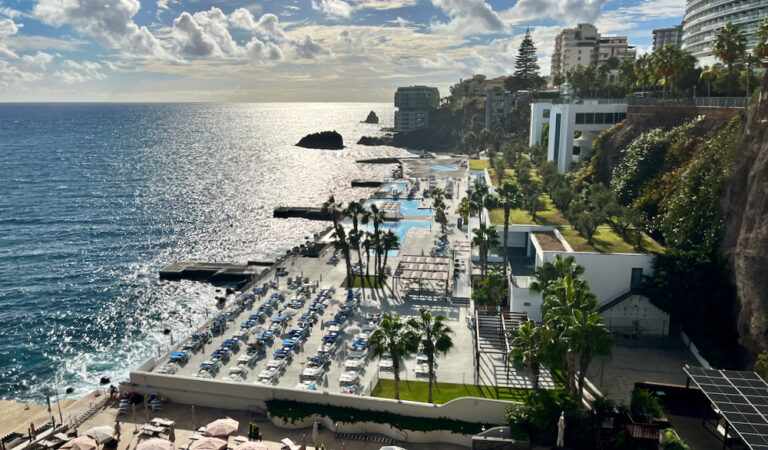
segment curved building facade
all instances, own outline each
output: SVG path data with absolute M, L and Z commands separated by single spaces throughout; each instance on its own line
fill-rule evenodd
M 748 47 L 750 51 L 755 47 L 756 43 L 754 34 L 763 20 L 768 17 L 768 0 L 687 0 L 683 28 L 682 48 L 693 54 L 698 60 L 700 65 L 711 65 L 718 62 L 712 54 L 711 47 L 715 30 L 723 27 L 729 21 L 735 24 L 739 24 L 748 37 Z

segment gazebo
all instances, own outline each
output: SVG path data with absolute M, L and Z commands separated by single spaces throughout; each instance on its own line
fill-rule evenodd
M 393 275 L 395 288 L 400 287 L 409 291 L 413 291 L 413 284 L 416 283 L 418 287 L 419 296 L 423 296 L 424 291 L 423 287 L 428 287 L 433 300 L 436 296 L 436 292 L 443 289 L 448 294 L 450 285 L 450 265 L 451 261 L 449 257 L 426 256 L 412 255 L 403 255 Z

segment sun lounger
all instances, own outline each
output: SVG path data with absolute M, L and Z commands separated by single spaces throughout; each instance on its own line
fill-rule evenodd
M 280 441 L 283 445 L 284 446 L 280 449 L 283 450 L 299 450 L 301 447 L 288 438 L 285 438 Z

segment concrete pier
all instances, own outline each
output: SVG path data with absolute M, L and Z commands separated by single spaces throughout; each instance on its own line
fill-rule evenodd
M 224 263 L 190 262 L 176 262 L 167 266 L 159 271 L 159 277 L 163 280 L 178 280 L 185 279 L 209 282 L 213 284 L 219 284 L 234 283 L 242 285 L 252 280 L 265 270 L 264 268 L 256 265 L 248 265 Z
M 273 218 L 302 218 L 310 220 L 329 221 L 331 220 L 330 215 L 322 212 L 321 208 L 303 207 L 278 207 L 273 212 Z
M 384 183 L 383 181 L 369 180 L 364 180 L 356 179 L 351 181 L 351 187 L 377 188 L 383 185 Z

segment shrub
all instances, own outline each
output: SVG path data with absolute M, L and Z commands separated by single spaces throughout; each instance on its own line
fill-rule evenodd
M 353 408 L 285 400 L 267 400 L 267 409 L 272 416 L 291 422 L 315 415 L 327 417 L 336 422 L 348 423 L 359 422 L 370 422 L 390 425 L 401 430 L 419 431 L 426 432 L 436 430 L 445 430 L 460 434 L 478 434 L 483 427 L 490 428 L 496 424 L 466 422 L 449 418 L 425 418 L 401 415 L 388 412 L 365 410 Z
M 633 389 L 630 406 L 630 410 L 635 419 L 637 420 L 641 417 L 648 416 L 655 418 L 661 418 L 666 417 L 666 413 L 659 403 L 656 397 L 649 391 L 642 389 Z
M 690 450 L 690 448 L 677 434 L 673 429 L 669 428 L 664 431 L 664 439 L 663 450 Z

